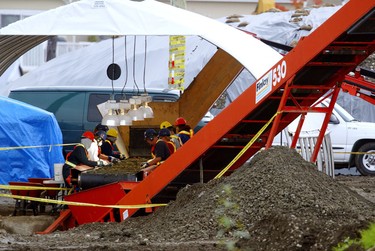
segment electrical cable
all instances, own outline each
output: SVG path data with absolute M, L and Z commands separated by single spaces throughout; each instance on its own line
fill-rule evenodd
M 147 60 L 146 62 L 147 48 L 147 36 L 145 36 L 145 47 L 144 62 L 144 68 L 143 77 L 144 89 L 144 93 L 147 93 L 146 86 L 145 76 L 146 74 L 146 64 Z
M 124 36 L 125 40 L 124 49 L 125 47 L 125 69 L 126 73 L 125 78 L 124 85 L 122 89 L 121 93 L 124 97 L 126 99 L 124 91 L 128 80 L 128 69 L 127 54 L 127 36 Z
M 135 67 L 136 59 L 135 61 L 136 51 L 136 41 L 137 39 L 135 35 L 134 37 L 134 44 L 133 59 L 133 77 L 134 85 L 133 90 L 134 90 L 136 86 L 137 90 L 137 95 L 139 95 L 139 88 L 137 83 L 136 82 L 135 71 Z
M 114 98 L 114 86 L 113 81 L 114 81 L 113 79 L 115 78 L 115 74 L 114 59 L 114 36 L 112 36 L 112 76 L 111 80 L 112 90 L 112 95 Z

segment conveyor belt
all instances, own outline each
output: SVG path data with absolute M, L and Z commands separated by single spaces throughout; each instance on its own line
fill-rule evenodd
M 145 179 L 137 184 L 120 199 L 117 204 L 123 205 L 168 202 L 175 199 L 176 194 L 181 187 L 198 182 L 207 182 L 211 180 L 233 160 L 254 136 L 277 112 L 281 112 L 272 123 L 260 136 L 251 147 L 246 150 L 243 155 L 234 162 L 227 175 L 240 166 L 260 149 L 269 146 L 274 136 L 283 129 L 299 115 L 309 110 L 311 105 L 326 93 L 332 91 L 332 95 L 337 95 L 337 89 L 348 73 L 353 70 L 375 50 L 375 0 L 351 0 L 311 34 L 307 37 L 300 40 L 296 47 L 291 51 L 261 78 L 253 84 L 182 147 Z M 138 210 L 134 209 L 119 209 L 121 221 L 132 215 Z M 102 221 L 106 218 L 101 214 L 96 217 L 90 217 L 95 221 Z M 91 193 L 96 193 L 94 188 Z M 108 214 L 113 212 L 108 209 Z

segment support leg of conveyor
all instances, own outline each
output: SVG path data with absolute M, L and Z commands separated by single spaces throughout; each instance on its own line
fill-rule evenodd
M 72 214 L 70 210 L 68 209 L 64 210 L 63 209 L 60 213 L 60 216 L 56 219 L 54 223 L 49 226 L 48 228 L 41 232 L 37 232 L 37 234 L 47 234 L 51 233 L 57 229 L 59 227 L 63 227 L 65 231 L 65 229 L 71 228 L 75 221 L 72 216 Z

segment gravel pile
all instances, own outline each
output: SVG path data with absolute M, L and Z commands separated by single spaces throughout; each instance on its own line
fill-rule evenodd
M 295 150 L 282 147 L 277 147 L 258 153 L 251 161 L 234 172 L 231 176 L 212 181 L 206 184 L 198 184 L 187 187 L 180 191 L 176 200 L 166 207 L 159 209 L 149 216 L 132 218 L 121 223 L 94 223 L 80 226 L 67 232 L 56 232 L 50 235 L 25 237 L 13 243 L 11 247 L 21 249 L 27 247 L 31 250 L 41 250 L 39 243 L 48 243 L 50 249 L 65 247 L 64 250 L 78 249 L 89 250 L 115 250 L 121 248 L 129 248 L 133 250 L 227 250 L 226 245 L 234 245 L 242 250 L 328 250 L 348 236 L 357 236 L 359 230 L 367 226 L 368 222 L 375 220 L 375 205 L 328 176 L 317 171 L 314 165 L 304 160 Z

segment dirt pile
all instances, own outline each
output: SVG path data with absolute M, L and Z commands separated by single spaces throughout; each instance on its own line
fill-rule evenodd
M 142 158 L 132 157 L 121 161 L 109 167 L 98 168 L 93 170 L 88 171 L 89 173 L 96 174 L 109 174 L 113 175 L 130 174 L 134 174 L 140 171 L 141 169 L 141 163 L 142 163 L 148 160 L 147 158 Z
M 7 245 L 7 250 L 25 249 L 32 250 L 62 249 L 67 250 L 77 249 L 88 250 L 115 250 L 127 248 L 134 250 L 225 250 L 223 243 L 234 243 L 242 250 L 328 250 L 346 237 L 358 234 L 358 230 L 366 226 L 367 222 L 375 220 L 375 205 L 329 177 L 316 171 L 316 167 L 305 161 L 294 150 L 282 147 L 276 147 L 256 155 L 250 163 L 241 167 L 230 176 L 204 184 L 198 184 L 182 189 L 176 200 L 166 207 L 159 209 L 150 216 L 133 218 L 121 223 L 96 223 L 84 225 L 72 230 L 43 236 L 12 236 Z M 42 247 L 40 243 L 48 243 L 48 247 Z

